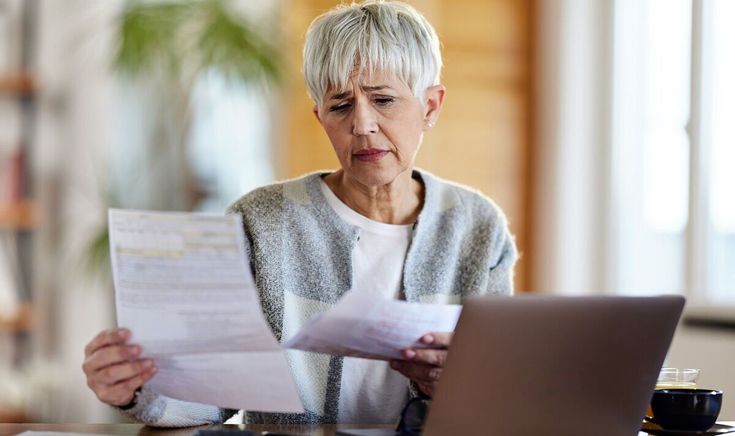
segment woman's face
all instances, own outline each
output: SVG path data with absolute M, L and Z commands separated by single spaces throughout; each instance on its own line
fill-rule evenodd
M 329 138 L 346 175 L 365 186 L 374 187 L 390 183 L 400 174 L 412 169 L 424 132 L 436 122 L 444 95 L 444 87 L 440 85 L 428 88 L 425 107 L 405 83 L 393 76 L 375 73 L 369 76 L 351 78 L 346 89 L 333 89 L 328 91 L 320 106 L 315 106 L 314 111 Z

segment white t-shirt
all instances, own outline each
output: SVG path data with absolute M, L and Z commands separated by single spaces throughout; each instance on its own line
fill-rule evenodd
M 396 299 L 401 297 L 403 268 L 405 258 L 412 235 L 413 226 L 386 224 L 372 220 L 356 212 L 343 203 L 322 180 L 321 188 L 329 204 L 343 220 L 359 228 L 359 237 L 352 256 L 352 292 L 366 292 L 385 297 Z M 388 362 L 346 357 L 343 366 L 339 405 L 338 422 L 368 424 L 395 423 L 408 397 L 408 379 L 391 368 Z

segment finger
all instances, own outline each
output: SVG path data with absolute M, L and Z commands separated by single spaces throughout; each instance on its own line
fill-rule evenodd
M 432 383 L 438 381 L 442 373 L 442 368 L 424 364 L 404 361 L 393 360 L 390 364 L 391 368 L 399 372 L 410 379 L 415 381 L 418 383 Z
M 430 345 L 435 348 L 448 348 L 452 340 L 453 332 L 433 332 L 423 335 L 420 342 L 426 345 Z
M 119 328 L 117 329 L 111 329 L 102 331 L 89 342 L 85 348 L 85 356 L 89 356 L 99 349 L 106 346 L 124 343 L 130 338 L 130 330 L 123 328 Z
M 97 372 L 94 377 L 95 382 L 109 385 L 113 385 L 122 381 L 127 380 L 142 374 L 151 369 L 154 365 L 153 361 L 149 359 L 144 359 L 133 362 L 109 366 Z
M 417 385 L 420 391 L 426 395 L 430 397 L 433 397 L 435 389 L 436 383 L 418 383 L 417 381 Z
M 438 381 L 442 372 L 442 368 L 419 364 L 410 364 L 404 363 L 402 373 L 414 381 L 424 383 L 433 383 Z
M 406 349 L 402 352 L 404 359 L 414 362 L 423 363 L 436 366 L 443 367 L 448 355 L 448 350 L 428 349 Z
M 108 404 L 120 406 L 128 404 L 132 400 L 136 390 L 147 382 L 157 373 L 157 369 L 154 367 L 147 371 L 132 378 L 118 382 L 118 383 L 95 390 L 100 400 Z
M 138 345 L 124 345 L 122 346 L 109 346 L 99 349 L 86 358 L 82 366 L 85 373 L 90 375 L 108 366 L 131 361 L 137 358 L 142 353 L 142 348 Z

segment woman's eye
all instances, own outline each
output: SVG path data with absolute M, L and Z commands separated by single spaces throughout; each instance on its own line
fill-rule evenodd
M 375 103 L 380 106 L 385 106 L 389 105 L 394 102 L 395 99 L 391 97 L 378 97 L 374 99 Z
M 332 112 L 344 112 L 349 109 L 350 105 L 349 103 L 341 103 L 330 107 L 329 111 Z

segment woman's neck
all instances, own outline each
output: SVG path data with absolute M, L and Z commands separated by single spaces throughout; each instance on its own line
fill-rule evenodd
M 324 181 L 336 196 L 350 208 L 372 220 L 389 224 L 414 224 L 422 208 L 424 195 L 422 183 L 412 178 L 412 170 L 405 171 L 388 184 L 379 186 L 367 186 L 348 176 L 344 171 L 341 169 L 324 177 Z

